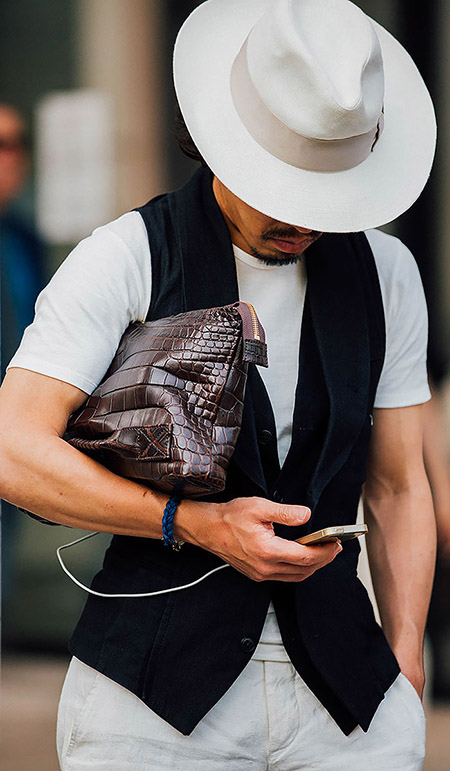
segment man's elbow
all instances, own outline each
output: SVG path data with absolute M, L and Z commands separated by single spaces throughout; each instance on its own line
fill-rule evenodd
M 3 426 L 0 431 L 0 498 L 14 504 L 18 503 L 27 473 L 26 469 L 27 465 L 22 449 L 23 441 L 22 437 L 18 438 L 16 432 Z

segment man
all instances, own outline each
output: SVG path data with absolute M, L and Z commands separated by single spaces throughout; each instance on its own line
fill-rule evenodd
M 60 704 L 58 746 L 62 769 L 159 769 L 361 769 L 420 769 L 424 752 L 422 639 L 434 560 L 434 517 L 422 461 L 421 404 L 429 398 L 425 369 L 426 317 L 418 274 L 410 254 L 398 241 L 377 231 L 359 232 L 392 219 L 412 203 L 426 182 L 434 153 L 435 128 L 432 104 L 416 68 L 398 43 L 347 0 L 208 0 L 190 16 L 180 33 L 175 53 L 175 87 L 188 134 L 207 165 L 181 190 L 160 198 L 100 229 L 76 248 L 38 301 L 36 319 L 12 362 L 1 392 L 1 490 L 3 496 L 53 522 L 116 534 L 92 589 L 103 594 L 133 594 L 186 584 L 224 562 L 231 565 L 189 590 L 143 599 L 90 598 L 70 644 L 73 658 Z M 242 426 L 222 497 L 200 501 L 182 500 L 175 517 L 175 537 L 186 542 L 177 554 L 162 546 L 160 520 L 168 497 L 114 475 L 61 440 L 68 418 L 102 378 L 129 321 L 233 302 L 239 296 L 254 303 L 266 331 L 271 362 L 267 373 L 250 369 Z M 366 593 L 356 577 L 358 541 L 303 547 L 292 540 L 322 527 L 354 522 L 368 457 L 365 510 L 370 531 L 369 550 L 385 634 L 376 624 Z M 197 153 L 187 135 L 188 153 Z

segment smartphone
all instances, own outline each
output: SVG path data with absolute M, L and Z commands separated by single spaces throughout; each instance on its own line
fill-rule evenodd
M 345 541 L 357 537 L 365 535 L 368 531 L 368 528 L 366 524 L 360 524 L 356 525 L 344 525 L 325 528 L 295 540 L 296 542 L 305 545 L 330 542 L 336 540 Z

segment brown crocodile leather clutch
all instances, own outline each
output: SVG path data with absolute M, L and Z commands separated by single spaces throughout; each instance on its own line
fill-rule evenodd
M 88 399 L 70 418 L 65 439 L 75 447 L 88 454 L 119 475 L 142 481 L 159 490 L 190 497 L 195 497 L 223 490 L 229 461 L 234 450 L 240 429 L 249 362 L 267 367 L 267 352 L 264 331 L 252 306 L 240 301 L 232 305 L 188 312 L 146 323 L 134 322 L 124 333 L 115 356 L 103 380 Z

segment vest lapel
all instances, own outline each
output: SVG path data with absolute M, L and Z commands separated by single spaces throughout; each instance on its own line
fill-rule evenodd
M 275 423 L 271 404 L 264 384 L 256 366 L 250 363 L 249 367 L 241 430 L 232 459 L 239 467 L 261 490 L 266 495 L 268 491 L 268 485 L 264 471 L 258 441 L 258 426 L 261 416 L 265 416 L 265 426 L 271 426 L 275 436 Z
M 185 311 L 231 304 L 239 299 L 234 255 L 230 236 L 224 219 L 212 191 L 212 173 L 201 168 L 184 187 L 169 196 L 170 214 L 177 240 L 177 247 L 182 257 L 184 298 Z
M 177 240 L 177 248 L 181 256 L 184 293 L 184 310 L 191 310 L 230 304 L 239 299 L 235 259 L 229 232 L 212 190 L 212 173 L 201 168 L 185 187 L 170 195 L 169 204 L 172 221 Z M 272 412 L 270 402 L 260 375 L 254 365 L 249 365 L 248 377 L 241 430 L 232 461 L 265 493 L 266 483 L 257 441 L 256 408 Z
M 316 505 L 325 486 L 344 464 L 361 430 L 366 414 L 370 372 L 369 339 L 363 293 L 358 270 L 358 256 L 352 236 L 346 238 L 333 234 L 325 234 L 307 253 L 308 288 L 312 319 L 329 400 L 329 419 L 324 443 L 314 472 L 308 486 L 308 495 L 312 508 Z

